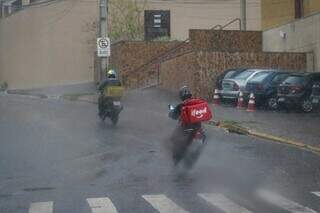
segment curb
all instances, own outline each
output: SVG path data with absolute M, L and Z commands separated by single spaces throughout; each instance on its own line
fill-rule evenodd
M 264 133 L 238 125 L 230 123 L 228 123 L 224 121 L 209 121 L 207 124 L 216 126 L 225 130 L 231 133 L 235 133 L 244 135 L 251 136 L 276 142 L 293 146 L 297 148 L 313 152 L 314 153 L 320 155 L 320 147 L 318 147 L 310 145 L 304 143 L 281 137 L 272 135 L 270 134 Z

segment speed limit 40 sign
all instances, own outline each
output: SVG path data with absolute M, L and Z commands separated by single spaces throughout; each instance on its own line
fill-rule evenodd
M 111 53 L 110 46 L 111 45 L 110 40 L 110 39 L 106 37 L 104 38 L 97 38 L 97 53 L 98 57 L 109 57 Z

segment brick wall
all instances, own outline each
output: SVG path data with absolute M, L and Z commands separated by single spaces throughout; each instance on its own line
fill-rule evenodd
M 232 30 L 234 31 L 228 30 L 190 30 L 190 40 L 194 48 L 198 50 L 222 51 L 233 52 L 262 52 L 262 31 L 242 31 Z
M 157 61 L 153 61 L 153 63 L 147 63 L 152 60 L 157 58 L 170 50 L 180 47 L 176 50 L 167 55 L 162 59 L 167 59 L 175 56 L 187 51 L 191 51 L 191 45 L 188 43 L 178 42 L 174 41 L 170 42 L 127 42 L 120 42 L 112 46 L 112 56 L 110 60 L 110 64 L 116 69 L 120 71 L 120 75 L 124 84 L 128 88 L 137 88 L 146 86 L 150 84 L 157 83 L 158 79 L 158 67 L 159 63 L 154 63 Z
M 164 89 L 175 91 L 179 89 L 182 85 L 188 85 L 193 91 L 197 91 L 197 80 L 199 80 L 195 74 L 200 68 L 196 60 L 196 52 L 192 52 L 166 61 L 161 64 L 160 69 L 160 74 L 159 76 L 160 82 L 159 86 Z
M 122 80 L 125 86 L 130 89 L 160 84 L 162 88 L 175 91 L 183 85 L 189 85 L 196 95 L 211 99 L 213 94 L 216 77 L 223 71 L 227 69 L 243 67 L 246 68 L 278 68 L 296 71 L 305 70 L 307 61 L 305 53 L 288 53 L 262 52 L 262 39 L 261 32 L 249 31 L 244 32 L 238 31 L 220 31 L 198 30 L 190 30 L 191 41 L 187 43 L 177 42 L 120 42 L 112 47 L 112 55 L 111 62 L 120 72 Z M 165 56 L 165 57 L 143 66 L 151 60 L 157 58 L 177 46 L 181 46 L 177 50 Z

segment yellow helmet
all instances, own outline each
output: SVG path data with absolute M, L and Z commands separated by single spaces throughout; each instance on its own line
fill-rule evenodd
M 111 69 L 107 71 L 107 78 L 116 78 L 116 74 L 115 70 Z

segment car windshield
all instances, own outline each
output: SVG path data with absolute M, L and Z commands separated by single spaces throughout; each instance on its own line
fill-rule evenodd
M 233 70 L 230 70 L 232 71 L 227 72 L 224 78 L 225 79 L 229 78 L 237 71 Z
M 253 70 L 247 70 L 243 72 L 238 75 L 235 76 L 234 79 L 243 80 L 244 80 L 251 76 L 255 71 Z
M 297 85 L 301 85 L 306 83 L 307 82 L 307 78 L 304 76 L 291 76 L 287 77 L 284 81 L 283 84 Z
M 254 75 L 254 77 L 249 81 L 252 82 L 261 82 L 266 79 L 266 77 L 270 75 L 272 73 L 268 72 L 261 72 Z

